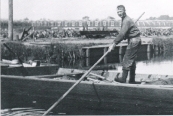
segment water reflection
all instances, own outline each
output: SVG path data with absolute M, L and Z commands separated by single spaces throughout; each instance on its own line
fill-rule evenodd
M 171 67 L 173 66 L 172 60 L 173 58 L 173 53 L 171 52 L 140 52 L 142 53 L 138 53 L 137 62 L 137 73 L 146 73 L 165 74 L 173 74 L 173 71 L 171 71 Z M 59 64 L 60 67 L 69 68 L 85 69 L 89 69 L 100 57 L 102 53 L 102 51 L 98 54 L 96 54 L 92 53 L 96 56 L 91 56 L 90 58 L 78 59 L 63 59 L 63 60 L 59 57 L 57 56 L 53 57 L 55 56 L 48 57 L 51 56 L 47 54 L 47 56 L 45 53 L 44 57 L 39 59 L 39 57 L 33 56 L 29 56 L 21 58 L 26 62 L 29 60 L 33 60 L 36 59 L 42 61 L 40 62 L 45 62 L 55 64 Z M 121 71 L 121 63 L 124 55 L 114 54 L 117 52 L 112 52 L 106 56 L 95 68 L 95 69 L 104 70 L 116 70 Z M 14 59 L 14 55 L 12 58 L 12 55 L 7 53 L 7 54 L 2 55 L 2 58 L 11 60 Z M 100 52 L 98 51 L 91 51 L 94 52 Z
M 140 61 L 142 62 L 137 62 L 137 67 L 138 67 L 136 71 L 138 72 L 136 73 L 151 74 L 158 74 L 173 75 L 173 69 L 172 71 L 173 63 L 173 53 L 171 52 L 164 52 L 160 54 L 156 53 L 158 54 L 155 53 L 151 55 L 153 56 L 150 60 Z
M 24 94 L 16 95 L 16 94 L 10 97 L 9 94 L 5 94 L 3 93 L 1 113 L 2 116 L 40 116 L 57 100 L 57 96 L 55 94 L 51 97 L 37 96 L 34 94 L 29 96 Z M 102 111 L 98 110 L 94 110 L 91 108 L 89 106 L 93 105 L 93 101 L 95 107 L 99 107 L 100 106 L 100 102 L 97 101 L 97 99 L 96 97 L 96 101 L 80 100 L 80 95 L 75 97 L 77 98 L 75 99 L 65 99 L 57 106 L 49 112 L 48 116 L 59 115 L 80 115 L 85 114 L 89 115 L 93 114 L 93 111 L 96 113 L 94 114 L 98 114 Z M 111 113 L 107 110 L 103 112 L 106 114 L 108 114 Z M 77 107 L 80 106 L 82 107 Z
M 44 99 L 41 97 L 36 96 L 32 95 L 18 94 L 7 94 L 3 92 L 2 94 L 1 101 L 2 101 L 1 106 L 1 116 L 40 116 L 44 114 L 44 113 L 47 109 L 47 107 L 50 107 L 51 103 L 52 103 L 56 100 L 54 99 L 52 100 L 48 99 Z M 52 112 L 48 113 L 51 115 L 54 113 Z
M 44 114 L 45 111 L 42 109 L 27 108 L 10 108 L 12 109 L 7 109 L 1 110 L 1 116 L 42 116 L 40 115 Z
M 155 71 L 156 74 L 162 74 L 164 73 L 173 74 L 173 71 L 169 71 L 171 66 L 173 67 L 173 52 L 160 52 L 162 53 L 156 52 L 144 52 L 142 53 L 138 53 L 137 62 L 137 72 L 142 73 L 147 73 L 149 69 L 151 73 L 151 71 Z M 101 57 L 95 57 L 93 58 L 88 58 L 77 60 L 75 60 L 69 59 L 65 61 L 61 61 L 60 66 L 62 67 L 71 68 L 88 69 Z M 114 69 L 118 70 L 120 68 L 121 70 L 121 63 L 124 55 L 117 55 L 113 56 L 108 56 L 103 59 L 96 67 L 98 67 L 101 69 Z M 160 70 L 158 71 L 156 67 L 160 67 L 160 69 L 163 68 L 161 72 Z M 121 71 L 120 69 L 119 71 Z

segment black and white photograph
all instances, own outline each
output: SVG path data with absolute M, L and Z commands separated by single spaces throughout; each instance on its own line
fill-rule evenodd
M 1 95 L 0 105 L 1 109 L 1 116 L 46 116 L 69 115 L 173 115 L 173 0 L 0 0 L 0 53 Z

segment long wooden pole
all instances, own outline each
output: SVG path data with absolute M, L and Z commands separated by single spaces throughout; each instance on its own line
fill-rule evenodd
M 134 22 L 136 23 L 145 13 L 144 11 L 143 14 Z
M 2 29 L 1 24 L 1 0 L 0 1 L 0 39 L 2 35 L 2 30 L 1 27 Z
M 85 73 L 84 73 L 80 79 L 71 87 L 67 90 L 69 91 L 66 91 L 54 104 L 41 116 L 44 116 L 48 113 L 59 103 L 66 97 L 71 90 L 73 90 L 73 88 L 81 82 L 84 78 L 85 77 L 89 74 L 96 65 L 111 51 L 107 51 L 94 65 Z
M 76 86 L 87 76 L 98 63 L 110 52 L 111 52 L 111 49 L 109 49 L 95 64 L 86 72 L 85 72 L 79 80 L 71 87 L 55 102 L 42 116 L 45 116 L 58 104 L 69 94 L 69 92 L 73 90 L 75 86 Z M 135 21 L 135 23 L 141 18 L 144 13 Z M 113 44 L 111 46 L 115 44 L 113 42 Z
M 11 40 L 13 40 L 13 0 L 9 0 L 9 14 L 8 27 L 8 38 Z

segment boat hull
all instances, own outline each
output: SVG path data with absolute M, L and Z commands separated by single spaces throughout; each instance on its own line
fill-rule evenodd
M 1 67 L 1 75 L 16 75 L 20 76 L 24 75 L 26 76 L 41 75 L 47 75 L 56 74 L 59 68 L 59 66 L 57 65 L 51 64 L 53 65 L 47 65 L 46 67 L 46 65 L 34 67 L 20 67 L 22 66 L 16 67 L 11 67 L 5 66 Z M 26 71 L 28 74 L 25 74 Z
M 97 83 L 83 81 L 78 85 L 69 93 L 65 99 L 61 101 L 59 105 L 52 110 L 53 114 L 64 113 L 68 115 L 128 115 L 156 115 L 160 114 L 164 115 L 173 114 L 173 86 L 144 85 L 136 84 L 127 84 L 107 83 L 103 82 Z M 12 102 L 24 100 L 28 100 L 27 102 L 31 104 L 34 107 L 42 108 L 46 110 L 72 86 L 76 81 L 74 80 L 62 80 L 44 79 L 40 79 L 33 76 L 29 78 L 16 76 L 11 76 L 1 75 L 1 99 L 2 103 L 1 105 L 2 109 L 11 107 L 15 107 L 15 103 L 13 103 L 13 106 L 10 106 Z M 37 101 L 37 103 L 33 104 L 33 101 Z M 17 98 L 17 100 L 15 96 L 22 96 Z M 19 107 L 19 102 L 17 105 L 16 107 Z

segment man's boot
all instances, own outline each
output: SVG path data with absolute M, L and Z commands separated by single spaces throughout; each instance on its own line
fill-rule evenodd
M 130 76 L 129 83 L 135 83 L 135 70 L 137 69 L 134 68 L 132 69 L 130 69 Z
M 118 77 L 118 74 L 115 78 L 114 81 L 116 81 L 122 83 L 126 83 L 126 81 L 128 74 L 128 70 L 125 70 L 123 69 L 122 77 Z

